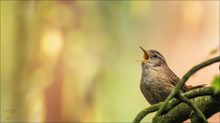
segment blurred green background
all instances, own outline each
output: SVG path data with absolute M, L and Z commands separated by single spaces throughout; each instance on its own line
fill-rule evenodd
M 142 59 L 142 53 L 138 48 L 140 45 L 146 49 L 158 49 L 165 57 L 169 65 L 180 77 L 191 67 L 212 56 L 209 52 L 219 46 L 219 1 L 119 1 L 38 1 L 1 1 L 1 118 L 1 122 L 93 122 L 131 122 L 138 112 L 149 105 L 140 92 L 139 85 L 141 74 L 141 68 L 140 63 L 135 61 Z M 189 82 L 189 84 L 210 83 L 214 74 L 218 74 L 218 68 L 214 65 L 195 75 Z M 143 120 L 150 123 L 153 114 Z M 216 115 L 211 121 L 220 121 Z

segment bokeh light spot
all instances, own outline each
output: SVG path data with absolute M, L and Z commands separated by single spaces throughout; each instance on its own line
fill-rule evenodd
M 46 30 L 45 30 L 42 36 L 41 45 L 41 47 L 44 53 L 48 56 L 57 56 L 61 51 L 63 44 L 63 42 L 64 38 L 63 40 L 62 32 L 58 29 L 48 29 Z

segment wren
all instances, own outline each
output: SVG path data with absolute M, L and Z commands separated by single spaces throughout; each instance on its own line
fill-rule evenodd
M 164 101 L 169 95 L 171 91 L 178 82 L 180 80 L 178 76 L 171 70 L 167 64 L 165 59 L 162 55 L 162 54 L 155 50 L 149 50 L 147 51 L 141 47 L 140 46 L 141 49 L 144 53 L 144 59 L 143 59 L 141 64 L 142 66 L 142 74 L 141 78 L 140 87 L 142 93 L 146 99 L 150 104 L 156 104 L 156 103 Z M 183 85 L 182 92 L 184 92 L 197 88 L 204 87 L 204 83 L 203 85 L 193 86 L 195 87 Z

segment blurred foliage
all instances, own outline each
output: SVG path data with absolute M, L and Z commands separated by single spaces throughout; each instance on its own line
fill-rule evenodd
M 214 86 L 215 93 L 220 93 L 220 75 L 216 75 L 213 80 L 212 83 L 213 88 Z

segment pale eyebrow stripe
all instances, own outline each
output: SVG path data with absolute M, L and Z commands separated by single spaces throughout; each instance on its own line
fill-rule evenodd
M 160 53 L 157 51 L 153 50 L 149 51 L 153 54 L 157 54 L 158 58 L 162 61 L 166 63 L 165 59 L 164 58 L 161 53 Z

